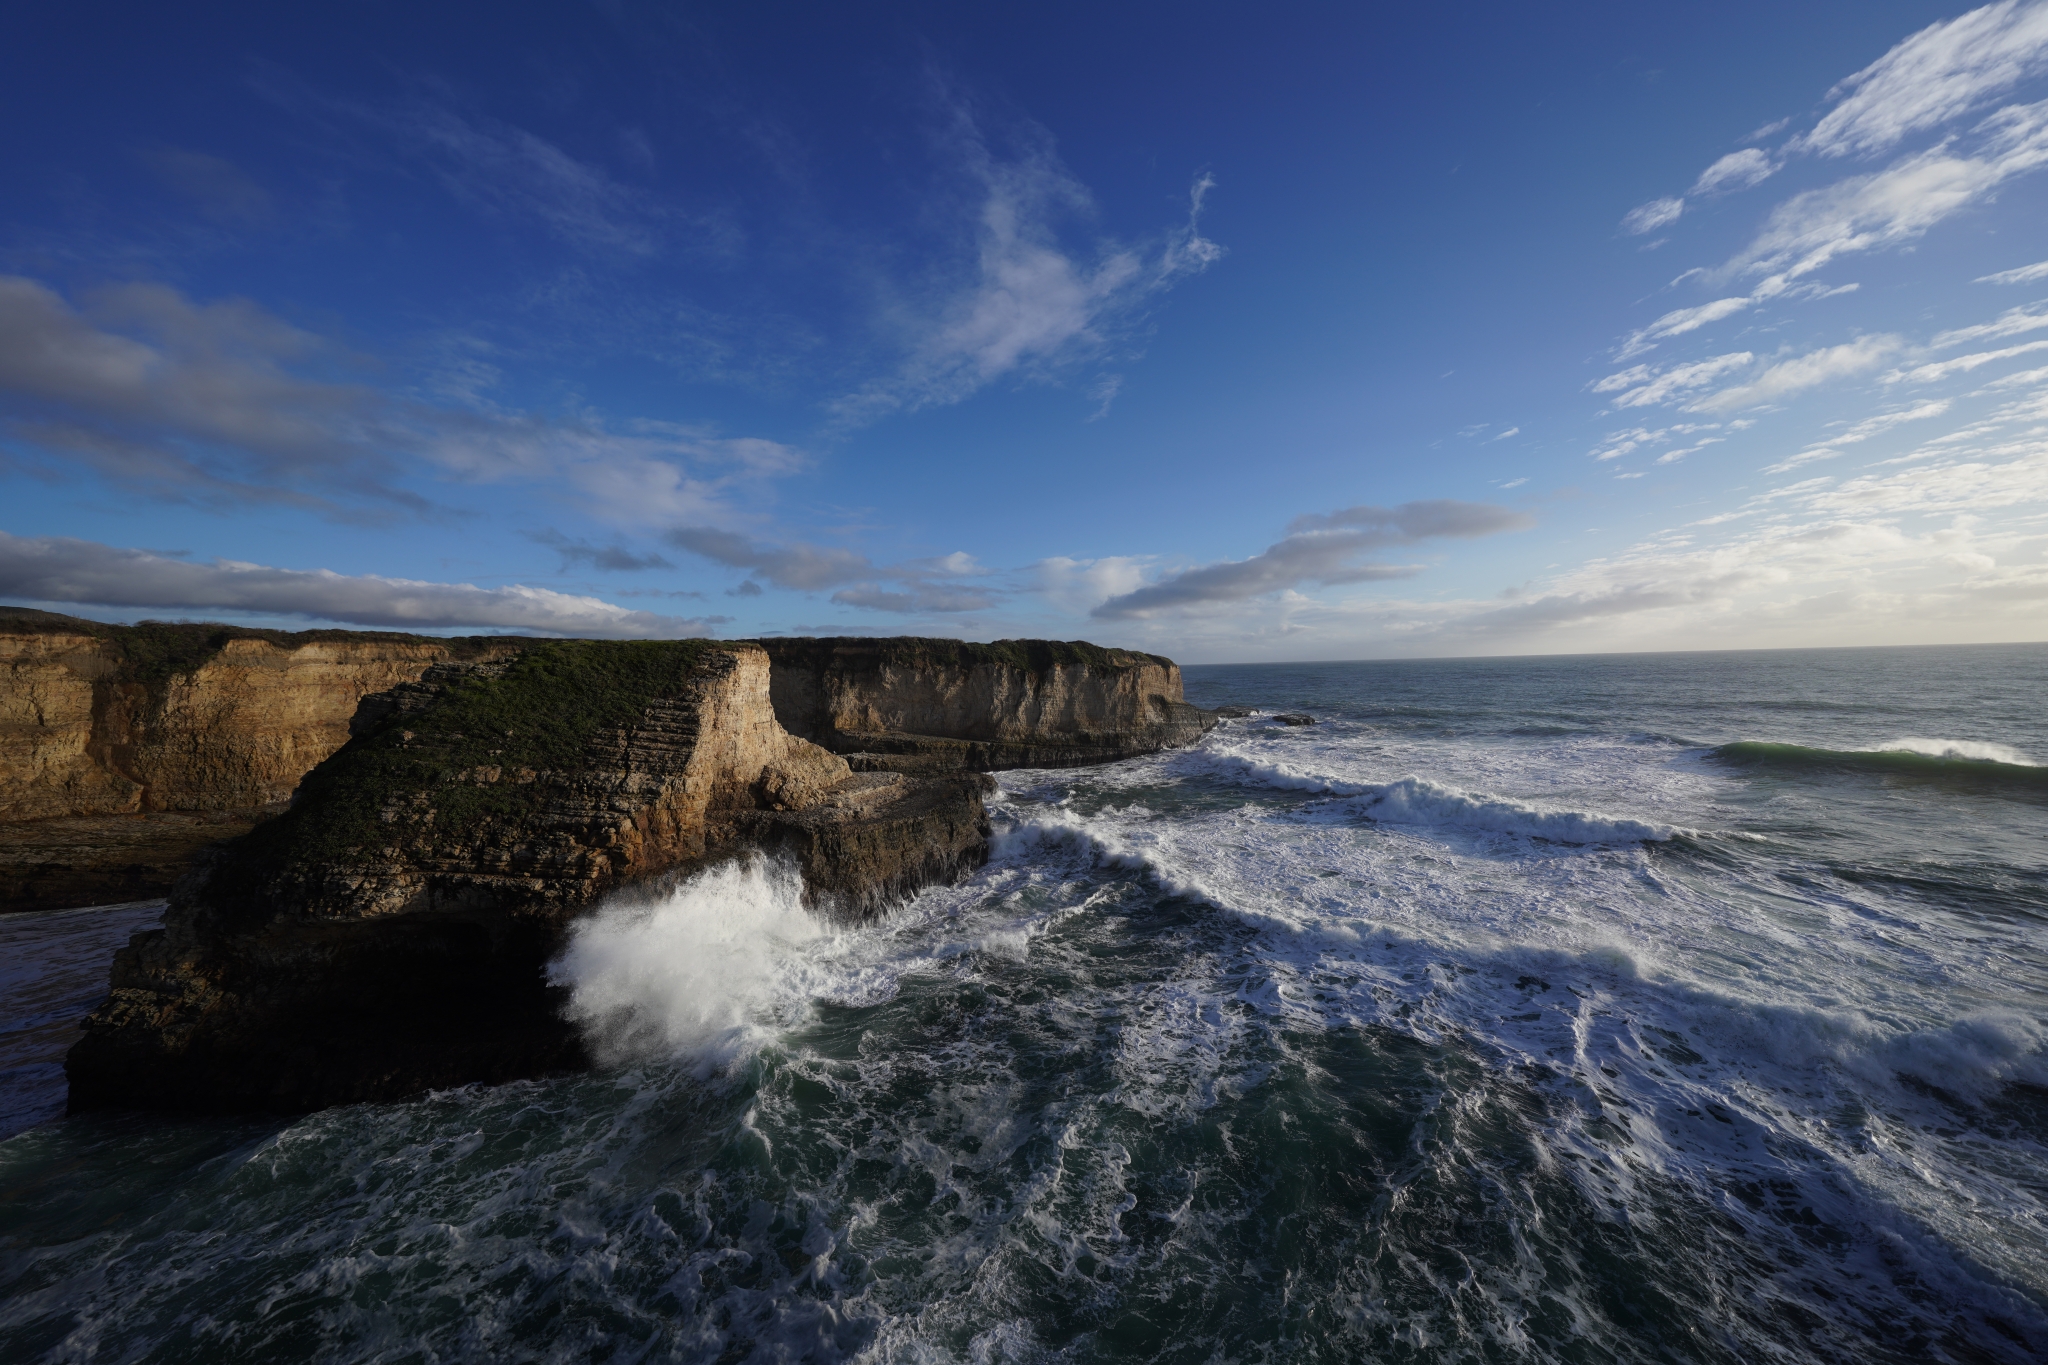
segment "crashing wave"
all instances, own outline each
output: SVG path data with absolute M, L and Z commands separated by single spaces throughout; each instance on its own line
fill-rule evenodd
M 1872 748 L 1833 749 L 1759 741 L 1737 741 L 1710 750 L 1710 757 L 1739 767 L 1797 772 L 1867 772 L 1936 781 L 1955 781 L 2048 791 L 2048 767 L 2034 762 L 2013 748 L 1997 743 L 1906 737 Z

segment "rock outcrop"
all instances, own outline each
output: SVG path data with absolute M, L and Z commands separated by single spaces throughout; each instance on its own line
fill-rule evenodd
M 116 957 L 111 997 L 91 1015 L 67 1062 L 73 1108 L 306 1109 L 339 1102 L 394 1099 L 432 1087 L 527 1076 L 584 1064 L 583 1051 L 543 973 L 571 919 L 609 891 L 659 883 L 745 849 L 781 851 L 803 867 L 808 891 L 828 911 L 857 916 L 918 886 L 958 876 L 986 858 L 988 828 L 977 774 L 855 773 L 845 760 L 785 731 L 770 703 L 770 655 L 751 643 L 535 641 L 513 655 L 437 665 L 362 705 L 349 743 L 305 776 L 288 812 L 208 854 L 173 894 L 164 928 L 140 935 Z
M 163 894 L 201 845 L 238 834 L 280 809 L 307 770 L 342 746 L 361 699 L 418 677 L 436 663 L 502 657 L 521 642 L 489 639 L 438 639 L 389 633 L 329 631 L 281 632 L 182 623 L 111 626 L 45 612 L 0 608 L 0 910 L 81 905 Z
M 1216 716 L 1184 702 L 1179 668 L 1165 657 L 1083 643 L 1005 640 L 983 645 L 941 639 L 798 638 L 762 641 L 774 662 L 772 693 L 777 718 L 791 732 L 845 757 L 858 769 L 917 772 L 1075 766 L 1127 758 L 1195 742 L 1216 723 Z

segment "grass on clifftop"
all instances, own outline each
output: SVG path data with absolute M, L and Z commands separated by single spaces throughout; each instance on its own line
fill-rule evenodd
M 1117 671 L 1151 664 L 1171 667 L 1173 661 L 1163 656 L 1096 645 L 1090 642 L 1029 639 L 1007 639 L 986 643 L 927 637 L 797 637 L 759 641 L 778 660 L 798 653 L 817 663 L 839 662 L 843 666 L 858 667 L 868 662 L 898 666 L 936 665 L 969 668 L 986 665 L 1008 666 L 1042 677 L 1056 667 L 1079 664 L 1098 671 Z
M 33 634 L 80 634 L 111 642 L 120 654 L 112 682 L 140 682 L 156 693 L 171 680 L 192 675 L 218 655 L 231 640 L 260 639 L 287 650 L 315 643 L 429 644 L 447 647 L 451 659 L 471 658 L 501 645 L 524 643 L 519 637 L 433 637 L 400 632 L 324 629 L 295 632 L 203 622 L 171 622 L 145 620 L 132 625 L 111 624 L 30 608 L 0 606 L 0 631 Z
M 587 744 L 600 733 L 633 724 L 653 701 L 680 694 L 712 646 L 701 640 L 610 642 L 574 640 L 533 642 L 497 677 L 459 677 L 423 710 L 393 714 L 319 765 L 303 779 L 292 810 L 250 833 L 240 850 L 269 865 L 347 860 L 352 851 L 382 848 L 431 829 L 436 843 L 474 835 L 486 823 L 529 815 L 546 796 L 548 783 L 510 780 L 522 767 L 544 773 L 572 771 L 582 765 Z M 413 805 L 420 796 L 433 817 L 431 826 L 383 820 L 389 804 Z M 492 766 L 502 771 L 498 782 L 479 783 L 464 776 Z

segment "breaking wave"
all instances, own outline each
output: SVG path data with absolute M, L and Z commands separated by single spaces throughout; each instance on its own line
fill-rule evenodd
M 1751 769 L 1790 772 L 1860 772 L 1925 780 L 2048 792 L 2048 767 L 2034 762 L 2010 746 L 1995 743 L 1905 737 L 1874 748 L 1835 749 L 1759 741 L 1740 741 L 1713 748 L 1708 756 L 1728 764 Z

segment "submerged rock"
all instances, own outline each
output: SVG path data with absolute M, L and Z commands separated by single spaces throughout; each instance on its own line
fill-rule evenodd
M 1303 713 L 1279 713 L 1273 716 L 1273 720 L 1277 723 L 1288 726 L 1305 726 L 1317 724 L 1316 717 Z
M 1215 708 L 1213 712 L 1216 716 L 1229 719 L 1237 719 L 1250 717 L 1258 714 L 1257 708 L 1231 705 Z
M 89 1016 L 67 1061 L 72 1109 L 304 1110 L 341 1102 L 394 1100 L 430 1088 L 527 1077 L 588 1062 L 543 972 L 571 920 L 612 889 L 685 875 L 719 858 L 763 848 L 794 858 L 820 908 L 855 918 L 923 885 L 956 877 L 985 861 L 989 831 L 979 775 L 856 774 L 845 760 L 785 731 L 769 702 L 769 655 L 750 643 L 561 641 L 532 644 L 513 657 L 436 666 L 363 706 L 348 744 L 304 778 L 287 812 L 209 854 L 174 890 L 164 928 L 139 935 L 116 957 L 110 998 Z

